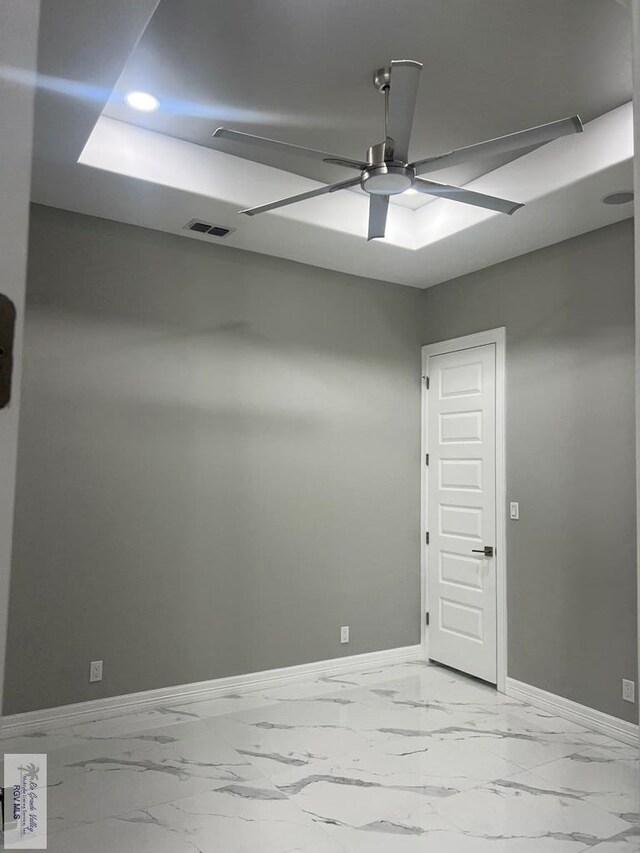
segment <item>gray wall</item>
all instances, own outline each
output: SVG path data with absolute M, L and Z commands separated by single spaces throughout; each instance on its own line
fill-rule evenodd
M 628 4 L 631 8 L 632 28 L 634 119 L 634 182 L 635 198 L 634 202 L 635 220 L 635 305 L 636 335 L 636 352 L 640 352 L 640 0 L 633 0 Z M 638 611 L 638 653 L 640 662 L 640 500 L 640 466 L 638 462 L 640 458 L 640 371 L 637 367 L 635 392 L 636 400 L 636 496 L 637 500 L 636 515 L 637 545 Z M 640 670 L 637 682 L 640 686 Z
M 37 206 L 32 212 L 23 412 L 20 435 L 15 543 L 11 596 L 6 713 L 419 642 L 419 345 L 502 325 L 507 326 L 507 389 L 508 499 L 521 501 L 521 521 L 508 523 L 509 671 L 510 676 L 631 721 L 636 709 L 620 700 L 620 678 L 636 678 L 633 246 L 631 221 L 621 223 L 421 292 Z M 105 660 L 103 683 L 87 684 L 88 661 Z M 351 625 L 352 643 L 339 645 L 341 624 Z
M 12 397 L 10 405 L 0 411 L 0 710 L 4 681 L 5 647 L 9 602 L 9 594 L 21 376 L 22 335 L 26 280 L 33 118 L 34 90 L 22 82 L 12 81 L 5 72 L 0 78 L 0 292 L 12 300 L 17 309 L 16 330 L 13 352 L 14 358 Z M 5 68 L 21 69 L 31 77 L 36 67 L 37 43 L 40 6 L 39 0 L 4 0 L 0 5 L 0 61 Z
M 37 206 L 32 213 L 23 412 L 20 437 L 6 701 L 8 713 L 420 642 L 419 553 L 420 349 L 416 322 L 422 292 Z M 89 685 L 87 669 L 91 659 L 104 659 L 105 681 Z M 351 626 L 351 645 L 339 645 L 339 626 Z
M 520 501 L 521 520 L 507 523 L 508 565 L 509 676 L 629 721 L 637 719 L 636 707 L 621 701 L 621 678 L 637 679 L 635 523 L 634 367 L 634 299 L 633 222 L 628 220 L 432 288 L 424 293 L 423 342 L 433 342 L 505 325 L 507 332 L 507 499 Z

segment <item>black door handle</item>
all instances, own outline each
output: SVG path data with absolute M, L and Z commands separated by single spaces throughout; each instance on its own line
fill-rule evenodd
M 486 546 L 482 549 L 472 549 L 472 553 L 480 553 L 487 557 L 494 557 L 494 546 Z

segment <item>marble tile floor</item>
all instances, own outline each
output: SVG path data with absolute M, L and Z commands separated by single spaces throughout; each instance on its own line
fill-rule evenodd
M 339 677 L 322 677 L 267 690 L 141 712 L 3 739 L 3 752 L 46 752 L 48 756 L 49 852 L 56 853 L 383 853 L 615 853 L 640 852 L 640 772 L 637 750 L 504 696 L 487 686 L 446 669 L 422 663 L 392 665 Z

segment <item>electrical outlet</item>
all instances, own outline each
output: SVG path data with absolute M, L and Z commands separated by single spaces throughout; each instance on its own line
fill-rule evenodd
M 89 682 L 97 682 L 102 681 L 103 675 L 103 660 L 90 662 L 90 669 Z
M 510 502 L 510 520 L 519 520 L 519 502 Z
M 622 696 L 623 700 L 631 703 L 635 703 L 635 682 L 631 680 L 626 679 L 622 679 Z
M 346 644 L 350 642 L 349 635 L 349 626 L 342 626 L 340 633 L 340 640 L 341 644 Z

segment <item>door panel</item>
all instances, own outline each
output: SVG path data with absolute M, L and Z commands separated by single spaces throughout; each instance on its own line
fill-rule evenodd
M 447 537 L 455 537 L 459 539 L 471 539 L 478 543 L 482 541 L 482 512 L 480 508 L 446 505 L 440 504 L 440 521 L 437 532 L 440 540 Z
M 441 629 L 454 636 L 475 641 L 482 641 L 484 635 L 483 624 L 483 613 L 481 608 L 464 605 L 457 601 L 440 598 Z
M 432 615 L 429 631 L 429 657 L 495 684 L 497 676 L 497 615 L 495 559 L 475 552 L 496 544 L 496 513 L 495 344 L 481 346 L 430 357 L 429 362 L 430 385 L 427 423 L 429 460 L 427 502 L 429 541 L 427 552 L 429 609 Z
M 473 443 L 480 444 L 482 440 L 482 412 L 478 411 L 465 412 L 444 413 L 439 416 L 439 428 L 440 442 L 444 444 L 459 443 L 469 444 Z
M 439 489 L 459 489 L 477 491 L 482 489 L 481 475 L 482 465 L 482 460 L 478 459 L 440 459 L 439 472 L 440 476 Z
M 440 569 L 439 574 L 439 583 L 444 584 L 453 584 L 482 591 L 484 584 L 483 570 L 482 566 L 483 560 L 478 558 L 449 553 L 442 551 L 439 556 Z

